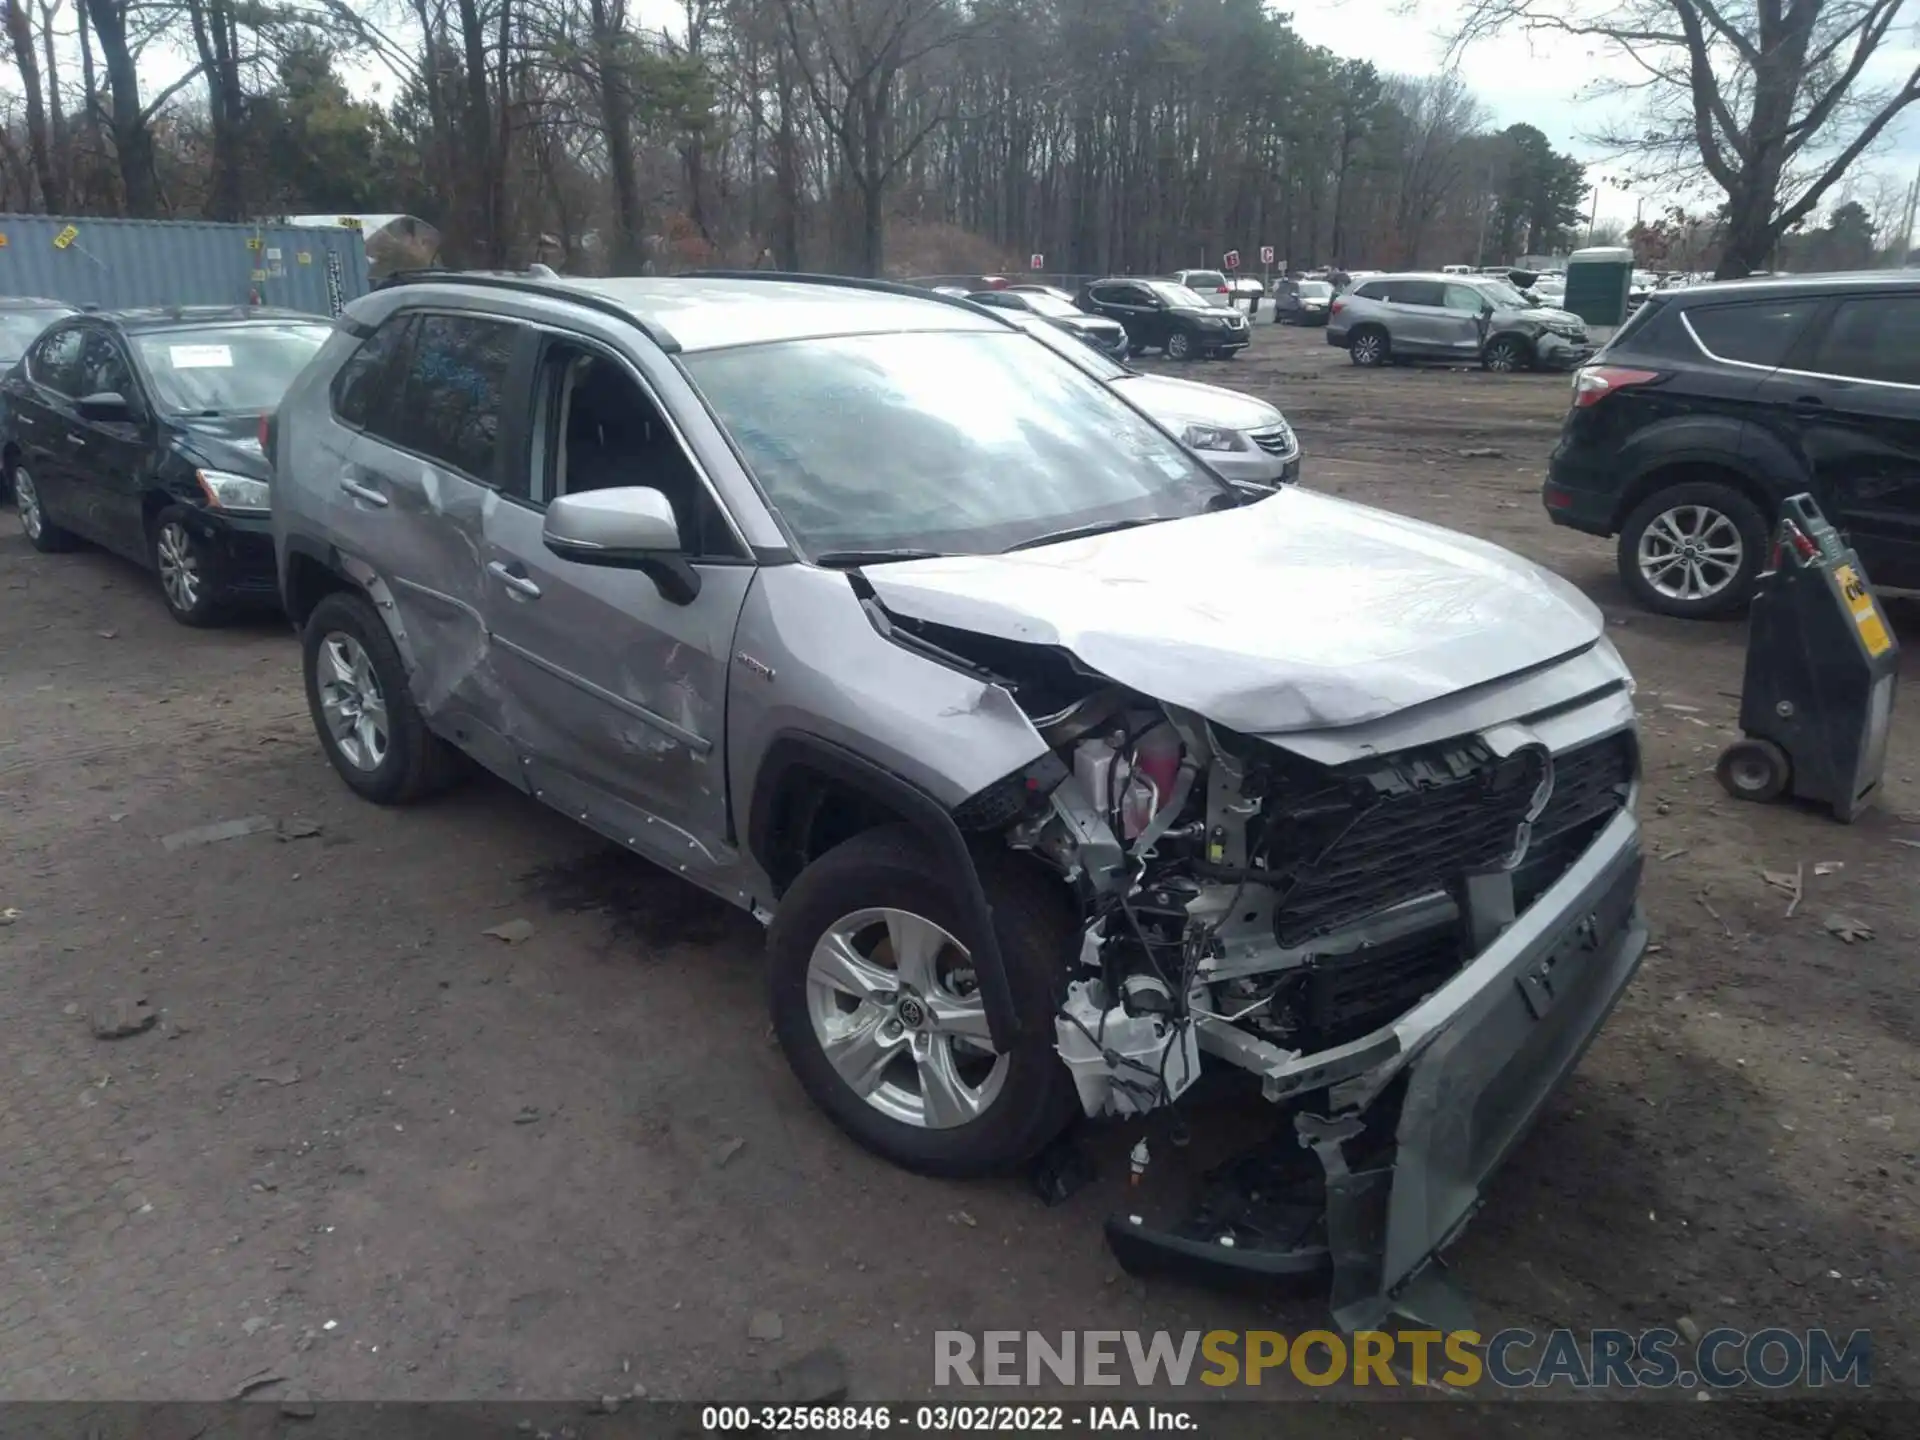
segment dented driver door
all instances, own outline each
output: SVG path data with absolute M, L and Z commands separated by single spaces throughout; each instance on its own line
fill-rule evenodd
M 487 612 L 502 680 L 510 742 L 525 755 L 529 781 L 540 798 L 625 845 L 696 878 L 729 862 L 724 727 L 727 671 L 734 630 L 755 572 L 750 564 L 694 564 L 701 577 L 699 593 L 687 604 L 672 603 L 639 571 L 579 564 L 551 553 L 542 542 L 543 513 L 534 506 L 505 503 L 487 518 Z

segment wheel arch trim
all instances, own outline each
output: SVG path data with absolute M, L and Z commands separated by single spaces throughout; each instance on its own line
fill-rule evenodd
M 763 754 L 750 803 L 747 840 L 750 853 L 770 877 L 775 873 L 773 828 L 777 822 L 777 804 L 784 786 L 797 770 L 810 770 L 866 796 L 900 818 L 924 839 L 956 881 L 959 901 L 976 937 L 970 950 L 991 1037 L 997 1051 L 1007 1052 L 1021 1036 L 1021 1018 L 1015 1005 L 989 902 L 970 849 L 950 812 L 922 789 L 842 745 L 803 730 L 777 730 Z

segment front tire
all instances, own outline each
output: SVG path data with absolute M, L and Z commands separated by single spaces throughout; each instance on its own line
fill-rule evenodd
M 150 531 L 153 560 L 168 613 L 178 622 L 195 628 L 213 625 L 223 618 L 223 608 L 216 600 L 217 573 L 215 563 L 203 541 L 190 530 L 184 510 L 172 506 L 157 516 Z
M 1511 336 L 1500 336 L 1491 341 L 1484 350 L 1482 358 L 1483 368 L 1494 373 L 1511 373 L 1526 367 L 1529 359 L 1526 347 L 1518 338 Z
M 1767 521 L 1757 506 L 1737 488 L 1716 481 L 1691 481 L 1665 487 L 1646 497 L 1626 518 L 1618 541 L 1617 562 L 1623 584 L 1641 606 L 1660 614 L 1692 619 L 1714 618 L 1737 611 L 1750 597 L 1767 545 Z
M 400 654 L 378 613 L 359 595 L 339 591 L 324 597 L 314 609 L 302 632 L 303 670 L 311 717 L 326 756 L 347 785 L 363 798 L 384 805 L 407 804 L 443 789 L 459 775 L 459 752 L 431 732 L 413 700 Z
M 1169 337 L 1165 349 L 1165 353 L 1169 359 L 1185 362 L 1191 360 L 1195 354 L 1192 338 L 1183 332 L 1176 332 Z
M 1389 361 L 1391 352 L 1389 339 L 1385 331 L 1371 326 L 1356 331 L 1350 337 L 1348 346 L 1351 360 L 1354 365 L 1363 368 L 1377 368 L 1385 366 Z
M 35 549 L 43 553 L 60 553 L 73 549 L 77 538 L 47 518 L 35 481 L 24 466 L 16 465 L 13 470 L 12 483 L 15 507 L 24 533 Z
M 1055 1052 L 1052 1018 L 1061 1000 L 1079 921 L 1063 888 L 1011 859 L 984 868 L 994 923 L 1024 1034 L 1012 1052 L 994 1054 L 968 959 L 971 925 L 949 874 L 912 827 L 888 826 L 861 833 L 810 863 L 783 897 L 768 937 L 773 1027 L 791 1066 L 810 1098 L 853 1140 L 893 1163 L 923 1173 L 958 1177 L 1004 1172 L 1031 1158 L 1062 1130 L 1078 1107 L 1072 1079 Z

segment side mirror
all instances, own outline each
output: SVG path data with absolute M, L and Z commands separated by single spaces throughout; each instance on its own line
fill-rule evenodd
M 1490 301 L 1482 302 L 1480 314 L 1483 319 L 1491 319 L 1495 313 L 1495 307 Z
M 134 419 L 132 408 L 125 396 L 118 392 L 99 392 L 80 398 L 77 402 L 78 411 L 84 419 L 101 423 L 123 423 Z
M 673 505 L 661 491 L 648 487 L 620 487 L 559 497 L 549 504 L 543 528 L 543 542 L 552 553 L 573 563 L 637 570 L 650 576 L 663 599 L 680 606 L 690 603 L 701 591 L 700 577 L 684 557 Z

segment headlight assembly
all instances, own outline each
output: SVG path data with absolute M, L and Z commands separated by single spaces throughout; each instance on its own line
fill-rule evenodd
M 199 484 L 210 505 L 223 511 L 264 513 L 270 511 L 270 487 L 268 481 L 216 470 L 198 469 L 195 473 Z

